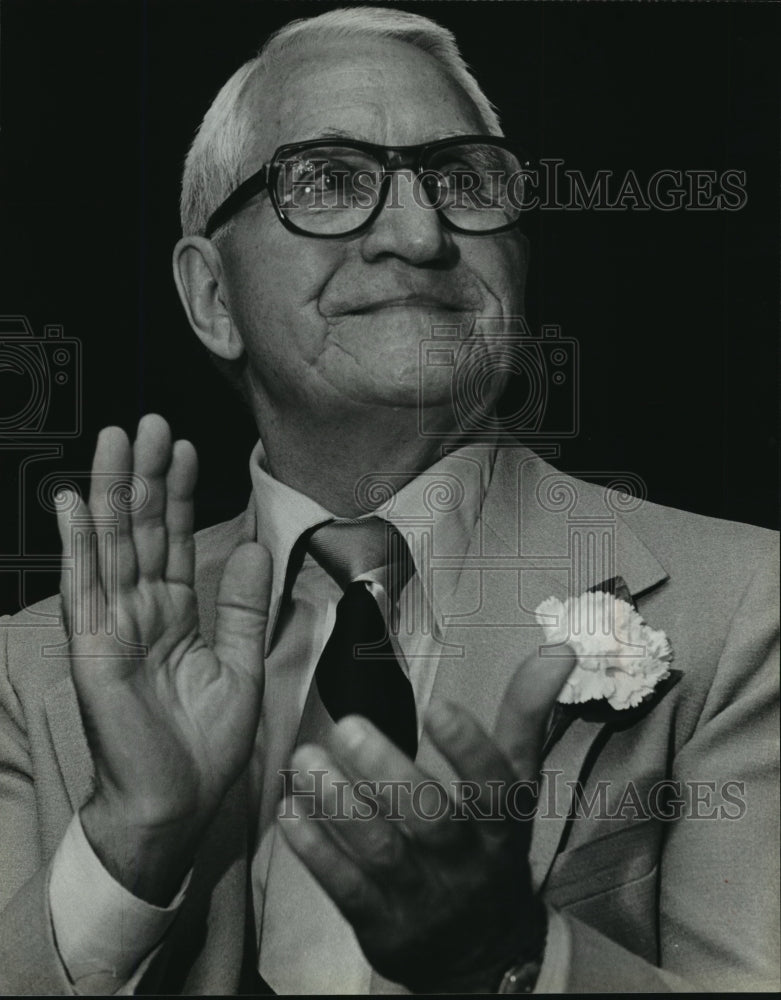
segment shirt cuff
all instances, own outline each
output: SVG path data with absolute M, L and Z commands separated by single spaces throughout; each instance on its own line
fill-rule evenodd
M 571 944 L 570 933 L 566 922 L 558 912 L 548 906 L 548 925 L 546 942 L 542 965 L 533 992 L 535 994 L 565 994 L 571 963 Z
M 77 813 L 72 819 L 54 857 L 49 888 L 49 899 L 53 930 L 59 954 L 65 970 L 77 993 L 110 994 L 127 991 L 129 982 L 136 983 L 151 960 L 153 952 L 172 922 L 183 900 L 190 878 L 189 873 L 178 894 L 167 908 L 157 907 L 133 895 L 106 871 L 87 840 Z

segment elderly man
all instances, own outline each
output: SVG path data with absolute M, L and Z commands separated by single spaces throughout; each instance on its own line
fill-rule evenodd
M 640 503 L 562 476 L 527 449 L 498 445 L 502 424 L 491 418 L 505 383 L 507 334 L 521 315 L 526 253 L 513 186 L 523 166 L 447 32 L 423 17 L 391 10 L 354 8 L 291 24 L 227 82 L 205 117 L 186 163 L 174 276 L 189 322 L 254 410 L 261 440 L 251 459 L 253 497 L 245 516 L 192 537 L 196 451 L 155 415 L 142 419 L 134 443 L 113 427 L 98 438 L 89 503 L 62 494 L 63 598 L 6 622 L 0 690 L 1 900 L 0 985 L 5 993 L 592 992 L 773 987 L 774 753 L 774 535 Z M 606 592 L 637 608 L 672 643 L 673 668 L 621 706 L 556 704 L 577 663 L 565 620 L 558 644 L 547 646 L 533 611 L 544 598 L 589 594 L 610 609 Z M 116 504 L 115 484 L 132 479 L 142 503 Z M 648 663 L 645 654 L 610 622 L 625 657 Z M 457 372 L 476 371 L 480 392 L 462 393 Z M 439 364 L 423 362 L 422 347 L 439 332 Z M 40 625 L 46 612 L 65 619 L 55 630 Z

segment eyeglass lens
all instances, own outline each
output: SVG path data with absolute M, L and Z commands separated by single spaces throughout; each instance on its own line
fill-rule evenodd
M 363 225 L 375 209 L 381 196 L 384 171 L 381 163 L 369 152 L 335 144 L 288 152 L 279 162 L 274 192 L 280 209 L 292 224 L 305 232 L 327 235 L 347 234 Z M 524 176 L 521 162 L 512 152 L 489 143 L 467 142 L 434 149 L 423 166 L 423 170 L 412 186 L 412 197 L 423 207 L 438 209 L 452 225 L 466 232 L 489 232 L 515 222 L 522 210 Z M 400 207 L 391 195 L 384 207 L 389 211 Z

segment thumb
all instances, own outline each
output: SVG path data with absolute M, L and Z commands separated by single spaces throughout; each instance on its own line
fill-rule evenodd
M 512 763 L 516 774 L 522 780 L 535 780 L 539 771 L 541 754 L 547 723 L 557 697 L 576 664 L 576 654 L 569 645 L 561 645 L 555 655 L 543 655 L 546 646 L 525 660 L 511 679 L 502 701 L 494 732 L 495 740 Z
M 238 672 L 255 680 L 262 689 L 264 649 L 272 575 L 272 561 L 268 550 L 255 542 L 239 545 L 227 561 L 220 584 L 217 601 L 214 651 L 220 662 L 228 665 Z

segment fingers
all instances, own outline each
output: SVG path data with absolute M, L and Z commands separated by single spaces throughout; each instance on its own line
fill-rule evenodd
M 425 726 L 435 746 L 450 764 L 459 779 L 469 782 L 486 790 L 489 782 L 512 783 L 516 778 L 511 762 L 494 740 L 469 712 L 453 703 L 440 700 L 431 704 L 426 716 Z
M 146 489 L 146 501 L 134 512 L 132 520 L 132 531 L 139 577 L 155 580 L 163 577 L 167 562 L 166 513 L 166 480 L 171 460 L 172 443 L 170 430 L 165 420 L 156 414 L 148 414 L 139 421 L 137 435 L 133 447 L 133 469 L 142 480 Z
M 558 695 L 576 663 L 575 652 L 569 647 L 564 647 L 563 655 L 553 656 L 532 655 L 524 662 L 513 677 L 502 701 L 494 733 L 494 741 L 510 760 L 517 777 L 523 780 L 536 780 L 541 761 L 541 752 L 548 720 Z
M 163 578 L 190 586 L 194 584 L 194 494 L 197 476 L 197 457 L 194 447 L 185 440 L 172 444 L 170 428 L 162 417 L 151 413 L 139 421 L 136 439 L 132 447 L 123 429 L 108 427 L 99 434 L 93 463 L 89 507 L 93 528 L 97 536 L 102 585 L 109 599 L 116 583 L 121 591 L 135 586 L 139 577 L 151 580 Z M 141 488 L 143 502 L 134 506 L 132 499 Z M 113 559 L 112 541 L 116 538 L 116 555 Z
M 117 427 L 104 428 L 98 436 L 92 467 L 89 503 L 79 500 L 59 506 L 57 520 L 65 558 L 70 559 L 70 566 L 64 560 L 61 581 L 66 619 L 78 632 L 114 634 L 119 608 L 118 597 L 137 586 L 139 578 L 194 585 L 193 498 L 197 474 L 197 456 L 191 443 L 181 440 L 172 445 L 170 429 L 161 416 L 148 415 L 140 420 L 135 442 L 132 448 L 125 432 Z
M 127 435 L 120 427 L 106 427 L 99 433 L 93 460 L 89 502 L 89 510 L 98 541 L 99 567 L 104 590 L 111 600 L 116 585 L 123 589 L 135 583 L 137 568 L 130 513 L 127 504 L 123 502 L 123 491 L 133 492 L 130 483 L 132 471 L 132 451 Z
M 348 854 L 368 876 L 381 883 L 391 880 L 398 886 L 406 871 L 410 882 L 418 873 L 407 850 L 408 840 L 401 831 L 399 822 L 387 822 L 376 796 L 360 784 L 357 789 L 322 747 L 307 744 L 298 748 L 292 759 L 292 766 L 297 772 L 293 778 L 293 797 L 302 808 L 298 812 L 316 821 L 339 848 Z
M 376 790 L 378 799 L 383 804 L 382 815 L 391 821 L 400 821 L 407 835 L 426 841 L 430 846 L 448 847 L 460 837 L 460 825 L 448 822 L 448 817 L 451 813 L 451 800 L 446 789 L 423 771 L 366 719 L 356 716 L 348 716 L 338 722 L 329 735 L 328 749 L 350 777 L 370 782 Z
M 328 748 L 339 762 L 355 777 L 362 777 L 376 782 L 391 781 L 403 782 L 421 778 L 422 773 L 412 760 L 367 719 L 355 714 L 342 718 L 328 733 Z
M 76 535 L 72 530 L 72 519 L 76 518 L 86 526 L 90 525 L 90 513 L 84 501 L 69 490 L 63 490 L 63 503 L 57 507 L 57 524 L 63 548 L 63 557 L 61 565 L 60 586 L 65 620 L 69 633 L 83 631 L 85 617 L 91 617 L 91 610 L 103 602 L 103 591 L 96 567 L 89 565 L 89 553 L 84 546 L 84 531 Z
M 253 542 L 240 545 L 229 558 L 224 571 L 218 592 L 214 650 L 219 660 L 252 679 L 262 688 L 263 676 L 264 646 L 272 577 L 271 554 L 262 546 Z
M 484 848 L 496 857 L 511 840 L 519 857 L 527 850 L 529 831 L 525 825 L 498 821 L 519 817 L 519 807 L 526 816 L 532 816 L 536 790 L 537 769 L 524 771 L 521 766 L 516 766 L 504 748 L 463 708 L 453 703 L 438 700 L 430 705 L 425 724 L 435 746 L 450 764 L 460 780 L 456 796 L 456 806 L 462 815 L 468 814 L 480 821 L 469 826 Z M 527 773 L 534 775 L 529 780 L 521 776 Z
M 166 480 L 166 497 L 165 523 L 167 538 L 167 562 L 164 575 L 169 582 L 180 582 L 190 586 L 194 585 L 195 551 L 193 534 L 194 518 L 194 505 L 193 498 L 197 477 L 197 457 L 195 449 L 190 442 L 181 440 L 174 444 L 172 457 Z
M 364 928 L 386 909 L 386 902 L 380 890 L 366 873 L 337 843 L 328 833 L 328 824 L 308 816 L 300 809 L 296 799 L 289 799 L 284 804 L 285 815 L 296 817 L 279 821 L 279 827 L 292 850 L 297 855 L 344 915 L 346 919 L 356 927 Z

